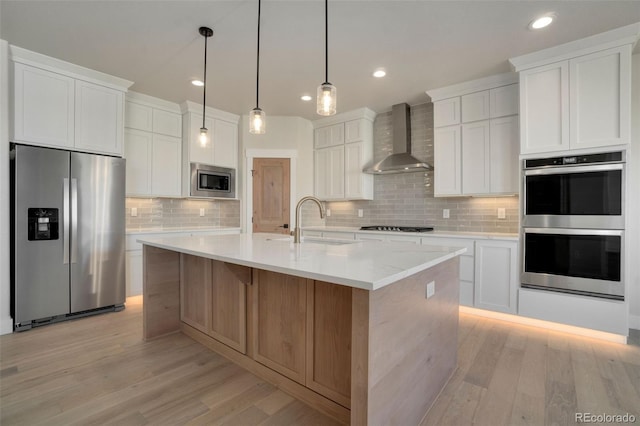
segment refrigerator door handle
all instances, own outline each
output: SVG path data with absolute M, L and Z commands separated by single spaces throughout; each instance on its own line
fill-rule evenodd
M 69 178 L 63 178 L 63 204 L 62 208 L 63 220 L 63 264 L 69 264 L 69 236 L 70 226 L 69 210 L 70 206 L 69 183 Z
M 78 245 L 77 241 L 78 219 L 78 204 L 77 183 L 77 179 L 72 177 L 71 182 L 71 263 L 77 263 Z

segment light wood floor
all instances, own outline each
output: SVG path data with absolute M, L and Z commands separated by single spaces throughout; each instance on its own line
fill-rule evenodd
M 183 335 L 177 334 L 146 343 L 142 341 L 141 298 L 130 298 L 125 311 L 48 326 L 22 333 L 0 336 L 0 425 L 66 425 L 70 424 L 167 425 L 181 424 L 234 425 L 334 425 L 334 421 L 243 370 Z M 574 413 L 613 414 L 633 413 L 640 425 L 640 347 L 614 344 L 461 314 L 458 369 L 424 420 L 423 425 L 531 425 L 574 424 Z

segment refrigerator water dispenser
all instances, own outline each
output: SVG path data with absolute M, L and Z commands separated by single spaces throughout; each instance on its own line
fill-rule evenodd
M 31 241 L 52 240 L 56 240 L 59 238 L 58 225 L 58 208 L 28 208 L 28 240 Z

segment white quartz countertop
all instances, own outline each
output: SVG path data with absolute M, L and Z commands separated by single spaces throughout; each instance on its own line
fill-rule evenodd
M 484 239 L 514 240 L 518 240 L 518 234 L 514 233 L 473 232 L 445 231 L 413 232 L 381 231 L 361 231 L 359 227 L 324 226 L 310 226 L 301 228 L 305 231 L 338 232 L 354 232 L 370 234 L 397 235 L 417 236 L 426 237 L 459 238 Z
M 449 247 L 433 245 L 418 245 L 406 243 L 367 241 L 349 241 L 345 245 L 343 240 L 334 240 L 314 238 L 306 238 L 301 244 L 294 244 L 291 238 L 280 234 L 237 234 L 233 235 L 143 237 L 136 240 L 142 244 L 255 268 L 370 290 L 376 290 L 420 271 L 428 269 L 465 252 L 465 247 Z

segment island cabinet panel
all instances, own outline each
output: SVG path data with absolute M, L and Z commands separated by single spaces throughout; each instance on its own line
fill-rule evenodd
M 143 337 L 147 340 L 171 333 L 180 331 L 180 253 L 173 251 L 157 248 L 145 245 L 143 249 Z
M 351 354 L 352 288 L 321 281 L 314 281 L 309 284 L 307 291 L 307 363 L 306 386 L 348 408 L 351 404 Z
M 212 272 L 211 299 L 211 326 L 209 332 L 211 336 L 223 343 L 244 354 L 246 353 L 246 285 L 251 283 L 251 268 L 243 266 L 212 260 L 211 265 Z
M 351 425 L 418 425 L 454 371 L 457 363 L 458 299 L 459 260 L 455 258 L 371 292 L 353 288 L 352 378 Z M 433 297 L 426 299 L 426 286 L 433 281 L 435 290 Z
M 254 296 L 252 300 L 252 305 L 253 356 L 255 360 L 289 378 L 304 385 L 305 381 L 306 318 L 307 288 L 307 279 L 263 270 L 255 269 L 254 274 Z
M 199 330 L 205 333 L 209 333 L 211 321 L 211 260 L 204 258 L 186 254 L 181 254 L 180 281 L 180 316 L 182 321 Z

